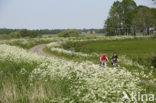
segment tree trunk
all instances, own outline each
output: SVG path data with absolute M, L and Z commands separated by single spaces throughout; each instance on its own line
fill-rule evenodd
M 136 29 L 137 28 L 133 27 L 133 35 L 136 36 Z
M 134 29 L 134 36 L 136 36 L 136 29 Z
M 150 35 L 149 28 L 148 26 L 147 29 L 147 35 Z
M 126 27 L 126 34 L 128 37 L 128 29 Z

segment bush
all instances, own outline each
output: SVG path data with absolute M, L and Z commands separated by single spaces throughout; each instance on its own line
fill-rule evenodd
M 152 67 L 153 65 L 155 69 L 156 67 L 156 56 L 155 54 L 152 58 Z
M 14 38 L 27 37 L 33 38 L 37 37 L 41 37 L 41 35 L 39 35 L 39 31 L 37 30 L 28 30 L 24 29 L 22 30 L 10 32 L 9 34 L 0 34 L 0 39 L 10 39 Z
M 79 35 L 78 31 L 76 30 L 66 30 L 64 31 L 63 31 L 60 33 L 59 34 L 60 37 L 78 37 Z
M 7 34 L 1 34 L 0 37 L 0 39 L 11 39 L 13 37 L 11 35 Z
M 23 37 L 32 37 L 33 38 L 38 36 L 38 31 L 33 31 L 32 29 L 32 31 L 24 29 L 25 30 L 21 30 L 20 32 L 20 36 Z

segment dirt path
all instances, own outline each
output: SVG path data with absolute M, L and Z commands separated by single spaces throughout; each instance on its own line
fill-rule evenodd
M 38 54 L 39 55 L 46 56 L 47 57 L 51 57 L 53 56 L 49 54 L 43 51 L 43 50 L 46 46 L 46 44 L 40 44 L 42 45 L 38 45 L 30 49 L 29 48 L 29 52 Z
M 52 56 L 52 55 L 48 53 L 43 51 L 43 50 L 46 46 L 46 44 L 40 44 L 42 45 L 38 45 L 30 49 L 29 48 L 29 52 L 38 54 L 39 55 L 46 56 L 47 57 L 51 57 L 59 59 L 58 57 Z M 149 85 L 156 87 L 156 83 L 151 83 L 151 82 L 146 80 L 142 80 L 142 83 L 146 83 L 144 84 Z M 61 60 L 65 60 L 63 59 L 61 59 Z

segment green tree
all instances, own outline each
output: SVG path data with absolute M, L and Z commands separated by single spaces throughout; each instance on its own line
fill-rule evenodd
M 24 29 L 20 31 L 21 38 L 22 37 L 27 37 L 28 35 L 28 30 L 26 29 Z
M 150 28 L 151 26 L 152 28 L 154 24 L 153 20 L 154 21 L 153 15 L 152 14 L 150 8 L 149 8 L 145 6 L 139 6 L 137 10 L 137 12 L 133 20 L 133 25 L 137 26 L 137 29 L 144 33 L 145 34 L 149 35 L 150 33 L 149 27 Z
M 121 11 L 122 9 L 121 13 L 122 23 L 123 25 L 122 26 L 124 30 L 124 32 L 127 36 L 131 31 L 131 29 L 130 29 L 132 25 L 132 21 L 136 12 L 137 5 L 136 4 L 133 0 L 124 0 L 120 3 L 122 4 L 122 8 Z
M 123 34 L 121 35 L 126 34 L 128 35 L 131 31 L 132 21 L 132 20 L 136 12 L 136 7 L 137 9 L 136 3 L 132 0 L 124 0 L 120 2 L 120 1 L 113 2 L 115 3 L 113 4 L 109 13 L 109 16 L 105 23 L 106 30 L 109 35 L 111 34 L 109 33 L 114 33 L 111 35 Z
M 24 29 L 19 32 L 20 33 L 20 37 L 29 37 L 33 38 L 38 36 L 39 34 L 40 33 L 36 30 L 30 30 Z
M 150 8 L 153 19 L 153 27 L 155 27 L 156 29 L 156 8 Z
M 113 6 L 112 6 L 110 11 L 109 14 L 109 18 L 106 20 L 105 25 L 106 30 L 109 36 L 110 35 L 118 35 L 118 29 L 121 28 L 122 21 L 121 16 L 121 2 L 117 1 L 115 2 L 114 2 Z
M 78 31 L 76 30 L 66 30 L 59 33 L 60 38 L 61 37 L 78 37 L 79 35 Z

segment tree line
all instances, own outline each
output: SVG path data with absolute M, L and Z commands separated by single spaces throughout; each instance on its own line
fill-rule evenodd
M 146 35 L 148 35 L 153 34 L 153 33 L 156 29 L 156 8 L 151 8 L 141 5 L 143 6 L 137 6 L 134 0 L 123 0 L 121 1 L 115 1 L 112 6 L 110 10 L 109 15 L 105 23 L 104 29 L 75 29 L 77 30 L 79 34 L 84 34 L 88 32 L 89 31 L 95 31 L 95 33 L 107 33 L 107 35 L 136 35 L 136 33 L 140 33 Z M 12 37 L 34 37 L 46 34 L 58 34 L 63 31 L 68 30 L 69 29 L 46 29 L 36 30 L 18 29 L 13 29 L 1 28 L 0 30 L 0 34 L 5 34 L 5 36 L 9 36 L 8 35 Z M 156 0 L 153 0 L 154 4 L 156 4 Z
M 17 33 L 26 32 L 35 32 L 39 34 L 57 34 L 62 31 L 64 30 L 62 29 L 57 29 L 51 30 L 47 29 L 35 30 L 21 29 L 10 29 L 4 28 L 0 28 L 0 34 L 13 34 L 19 32 Z
M 152 34 L 156 27 L 156 8 L 151 8 L 144 6 L 137 6 L 134 0 L 123 0 L 121 1 L 115 1 L 112 6 L 109 13 L 109 16 L 105 22 L 105 30 L 107 33 L 107 35 L 136 35 L 137 32 L 140 33 L 147 35 L 148 35 Z
M 63 31 L 70 30 L 68 29 L 52 29 L 54 30 L 47 29 L 35 30 L 21 29 L 14 29 L 0 28 L 0 34 L 7 34 L 19 37 L 26 37 L 27 36 L 34 37 L 38 35 L 51 34 L 58 34 Z M 79 34 L 83 34 L 84 32 L 84 34 L 88 32 L 89 31 L 95 31 L 97 33 L 105 33 L 104 29 L 74 29 L 77 30 Z

